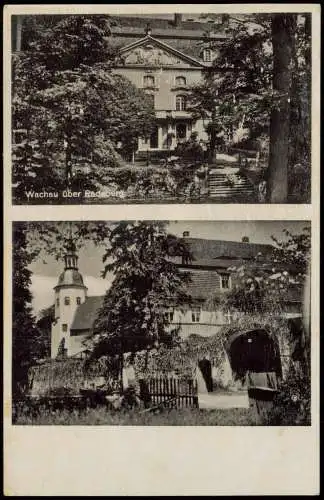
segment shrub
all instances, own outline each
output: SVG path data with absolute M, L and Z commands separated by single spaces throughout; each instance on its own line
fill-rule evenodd
M 267 425 L 288 425 L 293 426 L 302 425 L 304 426 L 311 425 L 311 387 L 310 380 L 308 377 L 297 371 L 291 366 L 288 376 L 280 383 L 278 395 L 274 398 L 274 405 L 272 410 L 269 414 L 266 421 Z

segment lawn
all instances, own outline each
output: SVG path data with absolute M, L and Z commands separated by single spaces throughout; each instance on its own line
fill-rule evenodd
M 106 425 L 175 426 L 245 426 L 258 425 L 255 415 L 251 409 L 224 409 L 210 410 L 189 408 L 183 409 L 166 409 L 155 412 L 141 412 L 138 410 L 125 410 L 117 411 L 109 410 L 104 407 L 97 407 L 84 410 L 77 410 L 69 411 L 65 409 L 63 410 L 50 411 L 45 409 L 38 414 L 33 416 L 23 411 L 16 416 L 14 423 L 16 425 Z

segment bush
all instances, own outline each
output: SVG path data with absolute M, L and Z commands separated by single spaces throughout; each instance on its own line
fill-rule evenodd
M 269 425 L 280 425 L 301 426 L 311 425 L 311 386 L 309 378 L 298 372 L 292 367 L 291 368 L 286 379 L 280 383 L 278 395 L 274 398 L 274 405 L 272 410 L 268 415 L 266 423 Z

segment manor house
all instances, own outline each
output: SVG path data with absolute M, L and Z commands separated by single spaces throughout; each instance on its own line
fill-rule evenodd
M 230 323 L 235 319 L 230 312 L 222 311 L 214 299 L 230 289 L 233 285 L 230 268 L 254 261 L 256 258 L 268 263 L 269 269 L 273 267 L 273 245 L 251 243 L 247 237 L 240 242 L 191 238 L 189 233 L 185 232 L 182 237 L 185 238 L 193 258 L 189 263 L 180 258 L 173 259 L 179 268 L 190 273 L 191 278 L 187 291 L 192 300 L 190 304 L 185 307 L 174 304 L 166 309 L 164 313 L 171 325 L 180 326 L 180 334 L 183 339 L 196 335 L 207 337 L 214 335 L 225 325 Z M 54 289 L 55 301 L 55 318 L 52 325 L 51 338 L 51 357 L 55 358 L 58 352 L 58 348 L 64 337 L 67 356 L 81 355 L 86 349 L 86 341 L 91 335 L 92 329 L 97 313 L 103 302 L 104 296 L 88 296 L 86 285 L 78 268 L 78 257 L 74 244 L 71 240 L 64 258 L 64 268 Z M 295 316 L 301 313 L 302 303 L 301 293 L 293 293 L 286 297 L 285 310 L 285 316 Z
M 139 139 L 138 152 L 149 151 L 173 150 L 179 142 L 187 140 L 193 132 L 197 133 L 199 140 L 207 142 L 208 138 L 205 128 L 206 122 L 201 119 L 195 120 L 187 108 L 187 94 L 190 87 L 201 82 L 204 72 L 209 69 L 217 57 L 217 48 L 226 38 L 221 21 L 215 29 L 215 22 L 211 24 L 201 22 L 184 20 L 182 14 L 175 14 L 173 22 L 165 19 L 123 17 L 115 18 L 116 26 L 112 28 L 112 43 L 119 47 L 120 61 L 113 71 L 128 78 L 134 85 L 144 90 L 151 100 L 155 110 L 156 125 L 152 133 L 149 137 Z

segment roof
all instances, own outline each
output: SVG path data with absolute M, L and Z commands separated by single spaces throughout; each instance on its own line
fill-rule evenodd
M 83 278 L 81 274 L 75 269 L 67 269 L 61 273 L 59 277 L 57 286 L 62 286 L 66 285 L 71 286 L 71 285 L 78 286 L 84 286 Z
M 92 296 L 86 298 L 85 302 L 80 305 L 77 310 L 74 317 L 73 322 L 71 326 L 71 335 L 73 335 L 73 330 L 77 331 L 84 330 L 90 330 L 92 327 L 97 315 L 98 311 L 103 304 L 104 296 Z
M 197 238 L 189 238 L 185 238 L 194 257 L 195 261 L 204 260 L 204 259 L 211 260 L 220 258 L 225 259 L 229 258 L 238 259 L 252 259 L 260 253 L 264 256 L 272 256 L 274 249 L 273 245 L 266 244 L 261 244 L 246 242 L 242 242 L 218 240 L 212 240 Z
M 220 282 L 220 278 L 219 274 L 215 271 L 206 271 L 204 272 L 200 271 L 190 270 L 191 282 L 187 285 L 186 290 L 189 295 L 194 299 L 206 300 L 210 296 L 215 294 L 215 292 L 219 291 Z
M 116 29 L 121 28 L 129 31 L 142 29 L 142 31 L 149 25 L 151 29 L 155 31 L 172 32 L 178 34 L 182 34 L 183 32 L 196 33 L 198 32 L 203 33 L 207 31 L 218 29 L 220 33 L 224 36 L 224 33 L 219 26 L 213 25 L 209 23 L 196 21 L 182 20 L 180 24 L 176 27 L 173 19 L 166 19 L 153 17 L 117 16 L 111 16 L 111 18 L 116 24 L 112 29 L 113 33 Z
M 164 29 L 158 28 L 152 29 L 152 34 L 154 37 L 167 38 L 171 38 L 178 39 L 176 38 L 189 39 L 196 39 L 201 40 L 207 37 L 213 40 L 223 40 L 227 38 L 226 34 L 220 33 L 210 33 L 209 30 L 202 29 L 200 24 L 199 29 L 195 29 L 171 28 Z M 117 36 L 130 37 L 135 36 L 142 37 L 145 32 L 143 29 L 137 26 L 135 27 L 126 27 L 121 26 L 112 28 L 112 32 L 113 36 Z
M 185 266 L 186 269 L 195 268 L 210 268 L 214 269 L 225 270 L 233 266 L 237 266 L 242 263 L 242 260 L 238 259 L 220 259 L 217 258 L 213 259 L 196 259 L 192 261 L 192 262 Z

